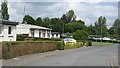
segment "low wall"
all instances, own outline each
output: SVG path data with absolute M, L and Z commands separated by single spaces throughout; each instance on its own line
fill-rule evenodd
M 3 47 L 2 52 L 2 58 L 4 59 L 8 59 L 20 56 L 25 55 L 37 53 L 47 52 L 48 51 L 52 51 L 56 50 L 58 43 L 59 42 L 3 42 L 2 45 L 2 49 Z M 60 41 L 59 43 L 61 43 Z

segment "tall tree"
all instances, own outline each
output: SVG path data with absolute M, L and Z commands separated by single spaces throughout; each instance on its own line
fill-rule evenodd
M 86 31 L 82 30 L 76 30 L 74 33 L 74 38 L 77 40 L 87 40 L 88 38 L 88 33 Z
M 102 35 L 103 37 L 108 36 L 108 32 L 106 31 L 108 31 L 106 23 L 106 18 L 101 16 L 97 19 L 99 20 L 95 23 L 95 28 L 98 35 Z
M 69 10 L 66 14 L 62 14 L 64 15 L 60 18 L 62 19 L 64 23 L 67 23 L 75 21 L 76 17 L 76 16 L 73 10 Z
M 4 0 L 1 5 L 1 13 L 2 17 L 0 18 L 7 20 L 9 19 L 8 8 L 7 4 L 8 4 L 7 0 Z
M 118 19 L 117 18 L 114 22 L 113 26 L 109 29 L 109 34 L 110 34 L 114 37 L 116 37 L 120 39 L 120 20 Z M 114 33 L 111 33 L 112 32 Z
M 74 22 L 73 22 L 65 24 L 65 32 L 68 33 L 66 32 L 72 33 L 76 31 L 77 30 L 85 30 L 86 32 L 87 28 L 84 23 L 83 21 L 76 21 Z
M 43 22 L 41 17 L 38 17 L 35 21 L 35 25 L 39 26 L 43 26 L 42 25 Z
M 47 18 L 43 18 L 43 22 L 42 26 L 45 27 L 46 27 L 50 28 L 51 24 L 50 26 L 50 21 L 52 21 L 48 18 L 50 17 L 45 17 Z
M 34 25 L 35 24 L 35 20 L 29 15 L 25 15 L 23 19 L 23 22 L 21 23 L 25 24 L 29 24 Z
M 52 18 L 50 24 L 51 22 L 50 27 L 50 28 L 54 29 L 51 31 L 56 32 L 62 33 L 62 26 L 61 19 L 57 18 Z
M 96 31 L 94 26 L 91 24 L 92 25 L 88 26 L 87 31 L 89 35 L 96 35 L 97 33 L 97 31 Z

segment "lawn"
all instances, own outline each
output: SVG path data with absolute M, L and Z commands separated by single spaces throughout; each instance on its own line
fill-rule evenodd
M 105 46 L 112 45 L 114 43 L 104 42 L 92 42 L 92 46 Z

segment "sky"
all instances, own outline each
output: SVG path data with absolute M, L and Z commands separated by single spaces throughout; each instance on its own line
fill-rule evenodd
M 59 18 L 64 14 L 70 10 L 74 10 L 75 14 L 78 17 L 75 19 L 79 20 L 82 20 L 86 22 L 84 23 L 88 26 L 95 23 L 96 20 L 97 22 L 98 17 L 103 16 L 105 16 L 107 20 L 108 29 L 110 27 L 111 27 L 114 22 L 114 20 L 118 18 L 118 1 L 120 0 L 85 0 L 87 1 L 81 0 L 16 0 L 18 1 L 14 0 L 8 0 L 8 10 L 9 10 L 8 12 L 10 16 L 10 20 L 15 21 L 22 22 L 22 21 L 24 14 L 24 5 L 25 7 L 25 15 L 29 15 L 33 17 L 35 20 L 37 17 L 41 17 L 43 18 L 47 17 L 51 18 L 55 18 L 55 17 Z

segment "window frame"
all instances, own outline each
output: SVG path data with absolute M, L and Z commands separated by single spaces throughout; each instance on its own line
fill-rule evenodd
M 35 35 L 35 30 L 31 30 L 31 37 L 34 37 Z
M 4 33 L 3 32 L 2 26 L 0 26 L 0 34 Z
M 39 36 L 40 38 L 42 33 L 41 30 L 39 30 Z
M 12 33 L 12 26 L 8 26 L 8 34 L 11 35 Z

